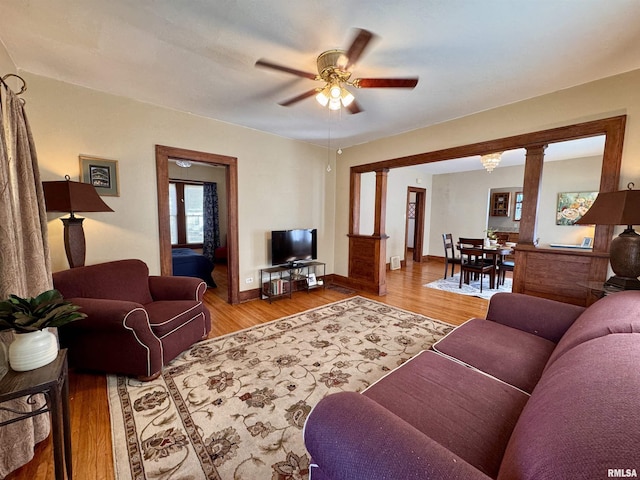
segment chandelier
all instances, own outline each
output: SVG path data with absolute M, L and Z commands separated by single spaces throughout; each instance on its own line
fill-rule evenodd
M 498 166 L 501 160 L 502 152 L 495 152 L 497 153 L 492 153 L 481 156 L 481 160 L 482 164 L 486 170 L 490 173 Z

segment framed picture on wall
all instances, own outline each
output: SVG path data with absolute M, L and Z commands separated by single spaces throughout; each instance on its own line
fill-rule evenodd
M 591 248 L 593 247 L 592 242 L 593 244 L 593 238 L 591 237 L 584 237 L 581 246 L 581 248 Z
M 576 221 L 580 219 L 589 209 L 595 200 L 599 192 L 569 192 L 567 193 L 559 193 L 556 214 L 556 225 L 574 225 Z
M 90 156 L 80 155 L 80 176 L 81 182 L 92 184 L 100 196 L 119 196 L 118 173 L 118 161 L 99 158 Z

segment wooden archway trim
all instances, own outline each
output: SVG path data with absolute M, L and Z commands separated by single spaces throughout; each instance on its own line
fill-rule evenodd
M 238 252 L 239 248 L 238 235 L 238 177 L 237 158 L 215 154 L 160 145 L 156 145 L 156 164 L 160 255 L 161 275 L 172 275 L 170 227 L 169 196 L 169 176 L 168 171 L 169 159 L 181 159 L 224 166 L 226 178 L 228 227 L 227 238 L 229 304 L 239 304 L 239 261 Z
M 568 276 L 563 284 L 569 287 L 581 282 L 605 281 L 609 248 L 614 226 L 600 225 L 596 226 L 593 252 L 578 255 L 554 251 L 545 252 L 534 246 L 539 186 L 542 173 L 542 160 L 546 144 L 602 135 L 606 136 L 599 192 L 610 192 L 618 190 L 626 119 L 626 115 L 603 119 L 487 141 L 355 166 L 350 169 L 351 182 L 350 231 L 349 237 L 357 236 L 356 221 L 359 217 L 360 203 L 359 179 L 360 174 L 455 159 L 520 148 L 527 149 L 530 165 L 525 164 L 523 215 L 519 228 L 525 233 L 520 237 L 524 244 L 521 255 L 516 251 L 517 258 L 523 266 L 514 277 L 514 291 L 552 298 L 578 304 L 587 304 L 588 295 L 582 287 L 573 289 L 570 295 L 557 295 L 530 281 L 545 267 L 546 262 L 557 262 L 558 256 L 564 255 L 567 259 L 582 262 L 580 275 Z M 376 261 L 375 271 L 370 272 L 370 278 L 376 281 L 367 283 L 371 290 L 386 284 L 386 274 L 383 261 Z M 385 242 L 380 242 L 370 256 L 377 259 L 385 255 Z M 525 270 L 528 255 L 534 259 L 538 270 Z M 386 204 L 379 205 L 377 196 L 375 208 L 376 216 L 384 215 Z M 355 263 L 353 243 L 350 239 L 349 266 Z M 385 225 L 383 217 L 374 219 L 379 224 Z

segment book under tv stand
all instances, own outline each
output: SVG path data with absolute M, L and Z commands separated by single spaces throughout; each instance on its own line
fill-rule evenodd
M 315 261 L 310 261 L 306 262 L 297 262 L 260 269 L 261 298 L 267 300 L 271 303 L 273 300 L 286 297 L 291 298 L 292 292 L 305 290 L 308 292 L 316 288 L 324 288 L 324 278 L 326 274 L 326 263 Z

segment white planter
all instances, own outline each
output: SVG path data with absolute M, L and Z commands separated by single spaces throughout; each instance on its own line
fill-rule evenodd
M 14 341 L 9 345 L 9 362 L 12 369 L 16 371 L 29 371 L 44 366 L 51 362 L 57 357 L 58 351 L 58 345 L 56 336 L 47 329 L 26 333 L 16 333 Z

